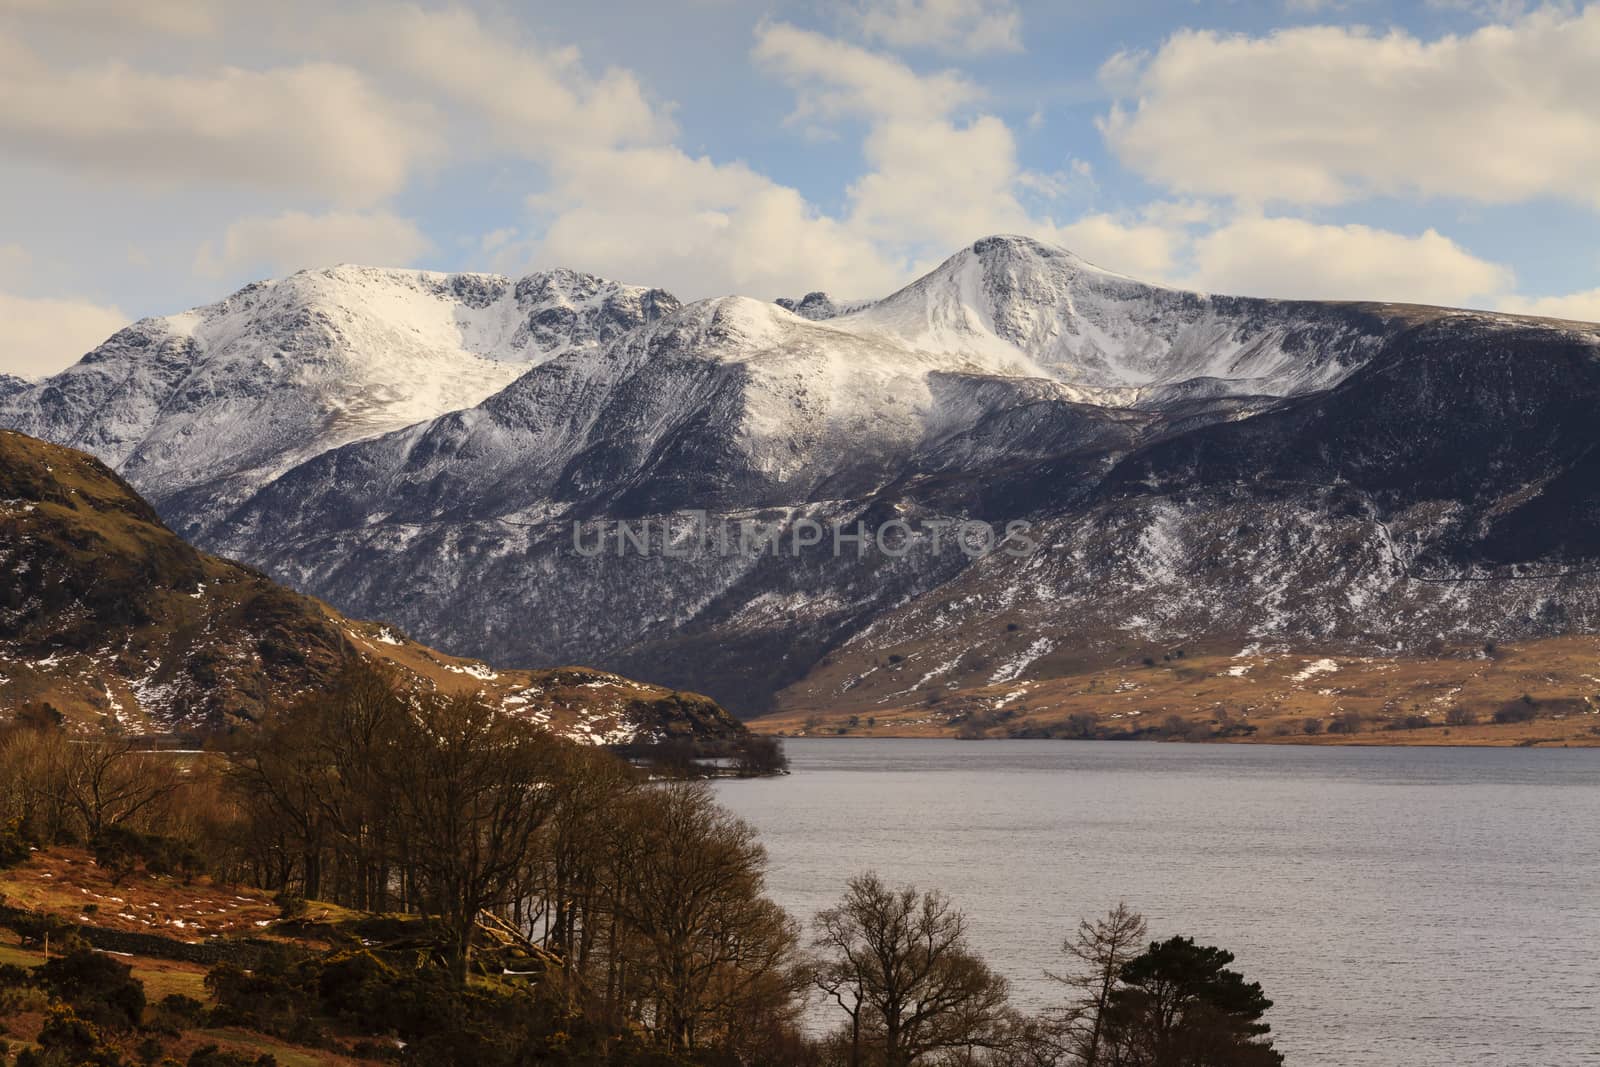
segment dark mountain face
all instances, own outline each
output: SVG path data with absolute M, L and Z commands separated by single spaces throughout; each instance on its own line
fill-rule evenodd
M 1449 529 L 1429 545 L 1427 555 L 1447 573 L 1479 565 L 1577 561 L 1596 558 L 1594 512 L 1600 442 L 1600 350 L 1593 337 L 1548 325 L 1461 314 L 1422 324 L 1394 338 L 1377 359 L 1328 392 L 1295 400 L 1246 421 L 1216 424 L 1150 446 L 1124 459 L 1108 476 L 1100 496 L 1167 495 L 1242 483 L 1265 495 L 1287 487 L 1336 489 L 1358 509 L 1381 518 L 1430 501 L 1449 502 L 1454 512 Z
M 922 665 L 895 700 L 972 684 L 1022 683 L 1041 673 L 1177 641 L 1233 650 L 1262 643 L 1350 650 L 1570 632 L 1600 622 L 1600 493 L 1594 473 L 1600 327 L 1404 306 L 1261 301 L 1165 291 L 1097 270 L 1067 253 L 1018 238 L 989 238 L 885 301 L 842 308 L 816 294 L 782 307 L 734 297 L 679 307 L 662 293 L 592 286 L 624 300 L 633 325 L 554 323 L 584 336 L 475 405 L 335 447 L 287 466 L 236 503 L 172 494 L 158 502 L 168 520 L 200 541 L 354 613 L 392 619 L 440 647 L 508 663 L 589 662 L 708 692 L 747 713 L 828 686 L 837 700 L 894 654 Z M 988 554 L 966 551 L 953 532 L 961 522 L 1029 526 Z M 559 317 L 589 307 L 568 279 L 557 298 L 518 297 Z M 858 525 L 896 531 L 895 551 L 832 538 Z M 750 525 L 776 532 L 777 545 L 740 539 Z

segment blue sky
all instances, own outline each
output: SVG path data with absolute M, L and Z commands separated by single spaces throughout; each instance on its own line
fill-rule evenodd
M 1156 282 L 1256 296 L 1413 300 L 1600 319 L 1600 5 L 1354 0 L 1225 2 L 940 0 L 425 5 L 196 3 L 191 0 L 0 0 L 0 370 L 32 377 L 66 364 L 127 320 L 211 301 L 254 279 L 342 261 L 512 273 L 559 264 L 671 289 L 687 299 L 736 292 L 767 298 L 821 288 L 843 297 L 880 296 L 984 233 L 1023 232 L 1062 244 L 1104 266 Z

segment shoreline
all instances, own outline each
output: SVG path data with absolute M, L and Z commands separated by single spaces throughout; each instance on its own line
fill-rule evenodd
M 980 738 L 962 738 L 953 732 L 933 733 L 912 733 L 888 731 L 841 734 L 791 734 L 758 730 L 752 722 L 752 733 L 782 741 L 809 741 L 852 742 L 878 740 L 953 742 L 968 744 L 1001 741 L 1024 742 L 1078 742 L 1104 744 L 1138 743 L 1171 745 L 1306 748 L 1429 748 L 1452 749 L 1492 748 L 1517 749 L 1600 748 L 1600 736 L 1451 741 L 1427 739 L 1393 741 L 1356 735 L 1350 739 L 1309 738 L 1302 740 L 1281 737 L 1253 738 L 1241 737 L 1193 739 L 1153 737 L 1094 737 L 992 736 Z

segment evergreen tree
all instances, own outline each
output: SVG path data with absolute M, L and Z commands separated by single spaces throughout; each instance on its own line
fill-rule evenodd
M 1234 955 L 1219 948 L 1197 945 L 1192 938 L 1177 936 L 1155 944 L 1121 968 L 1119 987 L 1110 995 L 1106 1021 L 1108 1053 L 1101 1062 L 1122 1067 L 1279 1067 L 1284 1060 L 1267 1038 L 1271 1027 L 1260 1020 L 1272 1004 L 1258 983 L 1248 982 L 1238 972 L 1228 969 Z

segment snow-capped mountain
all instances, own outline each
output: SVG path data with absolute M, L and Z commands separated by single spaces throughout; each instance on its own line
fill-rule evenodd
M 29 388 L 29 384 L 25 379 L 5 374 L 0 374 L 0 401 L 9 396 L 21 392 Z
M 220 302 L 175 315 L 142 320 L 124 329 L 67 370 L 31 387 L 0 394 L 0 424 L 92 452 L 112 465 L 171 515 L 205 514 L 225 509 L 300 462 L 327 450 L 475 404 L 513 381 L 530 366 L 569 351 L 591 349 L 678 306 L 671 296 L 564 270 L 532 275 L 515 282 L 505 277 L 343 266 L 250 285 Z
M 1600 623 L 1600 576 L 1575 562 L 1600 556 L 1600 508 L 1586 462 L 1600 446 L 1600 327 L 1397 305 L 1267 301 L 1181 292 L 1141 284 L 1024 237 L 981 240 L 883 300 L 842 306 L 819 294 L 775 304 L 734 296 L 679 306 L 669 296 L 560 272 L 519 281 L 343 268 L 326 273 L 400 277 L 373 286 L 399 299 L 342 287 L 344 344 L 368 391 L 389 382 L 394 337 L 435 337 L 425 350 L 514 372 L 402 426 L 400 408 L 341 440 L 324 429 L 311 447 L 233 453 L 180 434 L 189 449 L 161 449 L 161 426 L 203 417 L 248 437 L 271 429 L 175 384 L 135 445 L 116 404 L 64 402 L 101 355 L 0 405 L 0 420 L 17 424 L 69 409 L 79 421 L 40 426 L 97 448 L 203 546 L 248 561 L 352 614 L 392 619 L 441 649 L 511 663 L 587 662 L 704 691 L 748 712 L 778 699 L 847 700 L 888 655 L 927 663 L 908 691 L 1026 679 L 1063 657 L 1116 657 L 1153 643 L 1333 642 L 1354 649 L 1561 632 Z M 299 389 L 297 322 L 329 317 L 288 303 L 280 314 L 243 320 L 226 350 L 257 354 L 217 368 L 218 392 L 246 382 L 266 396 Z M 791 536 L 805 522 L 911 526 L 903 551 L 773 552 L 751 544 L 667 553 L 732 524 L 758 520 Z M 963 521 L 1031 524 L 1031 551 L 972 559 L 935 531 Z M 650 552 L 577 552 L 618 520 L 654 519 Z M 449 309 L 421 326 L 417 306 Z
M 1070 252 L 1021 237 L 990 237 L 953 256 L 933 272 L 886 299 L 831 320 L 836 327 L 864 334 L 893 337 L 920 350 L 953 353 L 1004 366 L 1021 353 L 1029 360 L 1029 371 L 1080 388 L 1084 399 L 1103 404 L 1129 404 L 1163 394 L 1164 388 L 1199 382 L 1211 383 L 1211 394 L 1286 396 L 1331 386 L 1368 359 L 1382 334 L 1331 305 L 1232 298 L 1157 288 L 1092 266 Z
M 1121 665 L 1129 691 L 1142 688 L 1136 672 L 1176 649 L 1251 662 L 1254 656 L 1292 652 L 1453 658 L 1477 682 L 1494 682 L 1496 642 L 1600 631 L 1600 487 L 1593 461 L 1600 448 L 1600 326 L 1409 309 L 1410 327 L 1336 388 L 1300 397 L 1255 415 L 1160 437 L 1122 457 L 1077 502 L 1032 509 L 1040 551 L 1021 562 L 998 554 L 975 562 L 950 581 L 896 605 L 830 648 L 825 668 L 810 673 L 785 696 L 793 707 L 869 709 L 910 705 L 951 690 L 1010 687 L 1002 701 L 1026 698 L 1031 681 Z M 1537 673 L 1540 696 L 1596 706 L 1592 658 L 1549 661 Z M 1442 716 L 1454 694 L 1445 671 L 1423 705 L 1397 709 Z M 1172 669 L 1189 672 L 1183 694 L 1208 707 L 1218 687 L 1178 661 Z M 1383 691 L 1349 692 L 1327 678 L 1316 687 L 1335 711 L 1341 693 L 1383 705 Z M 1227 692 L 1233 711 L 1288 694 Z
M 904 474 L 1026 459 L 1108 433 L 1121 442 L 1128 427 L 1160 421 L 1107 411 L 1139 402 L 1160 407 L 1163 387 L 1182 389 L 1178 406 L 1191 418 L 1195 399 L 1231 415 L 1233 396 L 1287 395 L 1336 378 L 1367 359 L 1386 333 L 1381 318 L 1336 307 L 1210 298 L 1155 289 L 1089 268 L 1071 255 L 1022 238 L 990 238 L 959 254 L 908 290 L 841 316 L 812 318 L 773 304 L 735 296 L 694 303 L 603 346 L 572 347 L 474 407 L 416 425 L 298 472 L 285 486 L 315 482 L 331 508 L 360 521 L 436 521 L 444 515 L 508 515 L 525 509 L 547 521 L 574 508 L 636 514 L 672 508 L 779 506 L 874 491 Z M 1103 350 L 1122 335 L 1121 378 L 1111 380 Z M 237 528 L 221 535 L 232 548 L 248 544 L 251 535 Z M 1293 353 L 1318 341 L 1314 360 L 1295 361 Z M 334 529 L 338 523 L 317 517 L 314 529 Z M 321 506 L 302 495 L 296 506 Z

